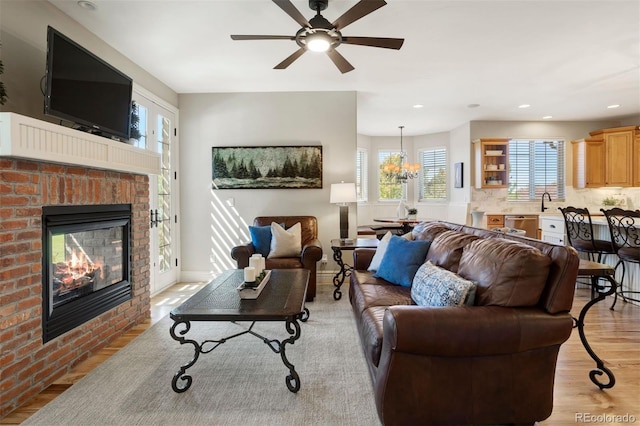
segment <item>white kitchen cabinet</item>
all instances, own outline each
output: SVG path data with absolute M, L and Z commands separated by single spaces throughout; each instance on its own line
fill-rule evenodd
M 565 226 L 564 220 L 562 216 L 540 216 L 541 239 L 544 241 L 559 244 L 566 245 Z

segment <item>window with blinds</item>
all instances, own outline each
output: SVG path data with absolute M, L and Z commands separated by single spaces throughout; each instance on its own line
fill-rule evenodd
M 367 151 L 358 147 L 356 157 L 356 187 L 357 201 L 368 201 L 368 169 L 367 165 L 368 160 Z
M 513 201 L 524 201 L 540 199 L 544 192 L 548 192 L 553 200 L 563 200 L 565 196 L 565 143 L 561 140 L 514 140 L 509 140 L 509 183 L 507 199 Z
M 389 174 L 384 172 L 385 165 L 390 164 L 401 165 L 401 158 L 400 151 L 379 151 L 378 156 L 378 162 L 379 166 L 378 171 L 378 200 L 385 201 L 391 201 L 403 199 L 405 195 L 403 192 L 403 185 L 394 177 Z
M 445 148 L 439 148 L 435 149 L 428 149 L 419 151 L 419 162 L 421 167 L 420 171 L 419 196 L 419 200 L 443 200 L 447 198 L 447 153 Z

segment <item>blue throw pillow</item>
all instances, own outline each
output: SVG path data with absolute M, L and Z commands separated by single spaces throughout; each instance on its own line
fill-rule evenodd
M 272 236 L 271 227 L 269 224 L 264 226 L 249 226 L 249 230 L 252 242 L 253 245 L 257 253 L 261 254 L 265 259 L 269 255 L 271 244 Z
M 265 258 L 267 258 L 269 254 L 271 249 L 272 233 L 271 229 L 271 225 L 266 225 L 264 226 L 249 226 L 249 230 L 252 242 L 256 252 L 260 254 Z M 280 223 L 279 225 L 284 228 L 284 223 Z
M 382 278 L 393 284 L 400 285 L 406 287 L 411 287 L 415 275 L 418 269 L 425 261 L 426 255 L 430 246 L 431 242 L 424 240 L 418 240 L 410 241 L 404 238 L 396 236 L 392 236 L 378 270 L 374 275 L 375 277 Z

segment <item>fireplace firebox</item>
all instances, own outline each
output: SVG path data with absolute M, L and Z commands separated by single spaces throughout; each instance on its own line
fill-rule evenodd
M 130 260 L 131 204 L 112 205 L 48 206 L 43 207 L 43 342 L 49 341 L 132 298 Z

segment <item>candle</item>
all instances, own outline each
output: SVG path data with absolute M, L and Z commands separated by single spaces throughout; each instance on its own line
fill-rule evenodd
M 262 272 L 263 268 L 262 266 L 263 262 L 263 258 L 260 256 L 253 255 L 249 260 L 249 265 L 255 269 L 255 271 L 256 275 L 260 275 Z
M 256 280 L 256 271 L 254 267 L 250 266 L 244 268 L 244 281 L 248 283 L 254 283 Z

